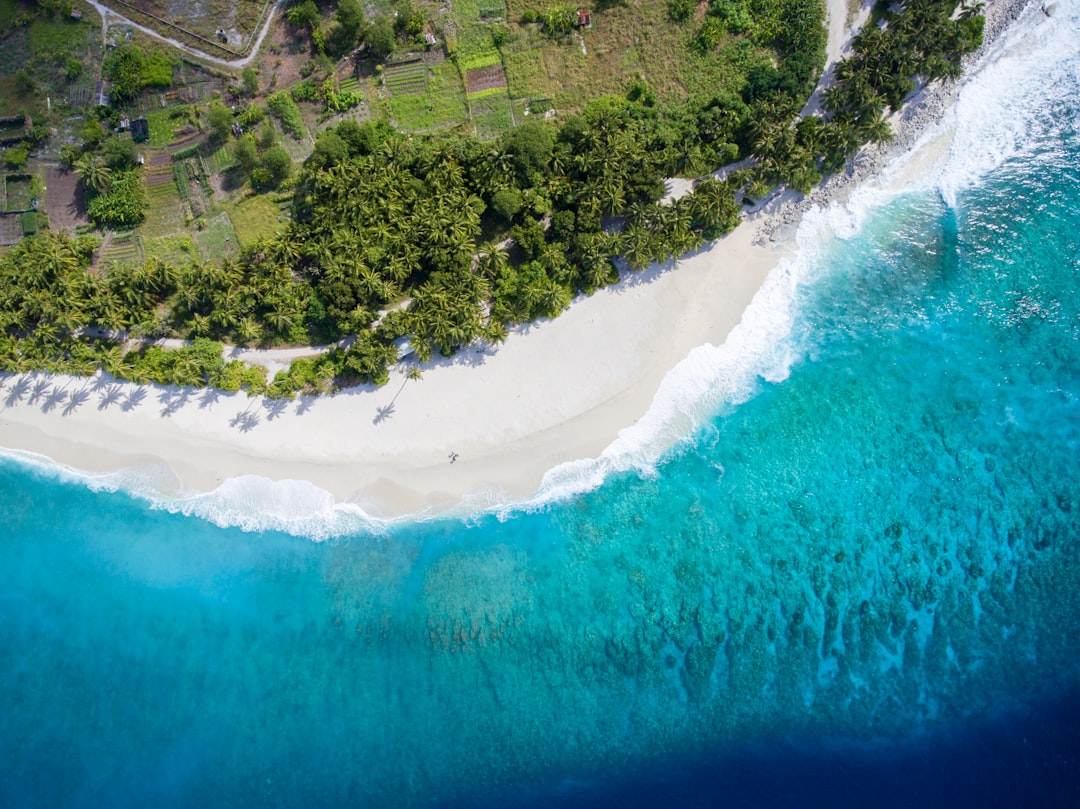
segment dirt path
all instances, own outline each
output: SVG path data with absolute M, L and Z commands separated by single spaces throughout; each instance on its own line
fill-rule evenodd
M 821 78 L 812 94 L 801 112 L 801 117 L 807 117 L 821 112 L 821 98 L 825 88 L 831 85 L 834 66 L 842 58 L 845 48 L 866 19 L 874 0 L 865 0 L 862 7 L 850 27 L 848 23 L 849 14 L 847 0 L 826 0 L 826 16 L 827 32 L 826 62 Z
M 240 68 L 247 65 L 256 58 L 275 14 L 286 0 L 278 0 L 268 12 L 248 55 L 234 59 L 225 59 L 208 54 L 196 48 L 164 35 L 154 29 L 136 22 L 95 0 L 86 0 L 102 18 L 103 44 L 106 36 L 107 24 L 107 14 L 117 20 L 199 59 L 230 68 Z

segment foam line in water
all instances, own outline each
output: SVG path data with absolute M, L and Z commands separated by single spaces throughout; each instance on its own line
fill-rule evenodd
M 384 533 L 394 521 L 375 518 L 355 504 L 336 502 L 332 494 L 305 480 L 273 480 L 255 475 L 246 475 L 225 479 L 214 491 L 174 495 L 164 493 L 178 490 L 179 482 L 174 473 L 165 464 L 130 467 L 103 474 L 86 473 L 55 462 L 46 456 L 26 451 L 2 449 L 0 458 L 7 458 L 50 478 L 85 486 L 95 492 L 121 492 L 148 503 L 151 508 L 202 519 L 224 528 L 236 527 L 249 532 L 276 531 L 315 540 L 322 540 L 361 533 L 376 534 Z
M 648 412 L 639 422 L 623 430 L 598 458 L 567 462 L 547 472 L 539 492 L 523 506 L 533 507 L 595 489 L 612 473 L 631 471 L 648 473 L 663 454 L 724 408 L 736 406 L 753 396 L 761 381 L 781 382 L 803 350 L 793 329 L 799 315 L 798 289 L 826 273 L 829 240 L 855 238 L 871 215 L 903 195 L 934 190 L 953 206 L 957 192 L 976 183 L 1016 153 L 1033 127 L 1046 125 L 1045 112 L 1055 99 L 1080 96 L 1080 77 L 1075 55 L 1080 49 L 1080 4 L 1072 4 L 1051 19 L 1035 6 L 988 50 L 965 80 L 956 104 L 943 121 L 925 131 L 913 149 L 890 163 L 880 175 L 859 185 L 845 200 L 812 210 L 803 217 L 796 236 L 799 254 L 775 267 L 726 341 L 720 346 L 704 345 L 695 349 L 665 377 Z M 951 136 L 951 147 L 942 155 L 932 155 L 932 163 L 913 169 L 912 161 L 925 160 L 927 149 Z
M 943 198 L 949 205 L 955 205 L 957 194 L 977 182 L 988 173 L 1022 152 L 1032 135 L 1054 125 L 1050 112 L 1059 102 L 1080 96 L 1080 66 L 1074 57 L 1080 50 L 1080 3 L 1057 3 L 1054 16 L 1046 15 L 1038 4 L 1032 4 L 1017 23 L 994 43 L 966 79 L 956 104 L 949 113 L 955 130 L 951 149 L 940 183 Z M 1075 105 L 1070 105 L 1075 116 Z

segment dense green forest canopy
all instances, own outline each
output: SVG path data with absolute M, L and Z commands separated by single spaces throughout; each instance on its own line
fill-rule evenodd
M 792 19 L 770 34 L 782 57 L 776 67 L 749 75 L 740 95 L 715 97 L 705 104 L 661 103 L 643 80 L 632 83 L 625 95 L 600 97 L 559 125 L 533 120 L 491 143 L 466 136 L 405 137 L 383 122 L 345 122 L 322 133 L 296 181 L 292 224 L 284 233 L 216 266 L 194 262 L 177 267 L 159 260 L 97 273 L 89 269 L 94 240 L 41 233 L 0 258 L 0 364 L 7 368 L 88 373 L 100 366 L 120 378 L 251 390 L 281 397 L 359 382 L 385 382 L 405 340 L 421 360 L 453 352 L 479 339 L 499 342 L 512 325 L 559 314 L 574 296 L 617 280 L 617 259 L 633 270 L 683 254 L 735 228 L 744 205 L 781 183 L 807 192 L 825 173 L 837 170 L 865 142 L 889 138 L 883 112 L 898 107 L 919 81 L 958 76 L 962 57 L 980 44 L 983 18 L 950 0 L 914 0 L 882 12 L 855 41 L 853 55 L 836 67 L 837 83 L 825 93 L 825 114 L 800 118 L 798 113 L 820 66 L 824 34 L 819 6 L 807 0 L 785 0 Z M 350 344 L 296 364 L 268 384 L 258 371 L 221 360 L 220 341 L 244 345 L 329 341 L 354 336 Z M 122 335 L 191 337 L 192 347 L 175 352 L 123 342 Z M 690 195 L 662 203 L 665 176 L 701 176 Z M 127 175 L 107 167 L 97 200 L 107 199 Z M 710 172 L 744 157 L 747 166 L 717 181 Z M 727 25 L 743 25 L 729 2 L 714 14 Z

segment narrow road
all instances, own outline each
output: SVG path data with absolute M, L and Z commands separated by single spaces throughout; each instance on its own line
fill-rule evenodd
M 95 0 L 86 0 L 102 18 L 103 41 L 105 39 L 107 26 L 107 14 L 120 22 L 162 41 L 183 52 L 202 60 L 230 68 L 243 68 L 256 58 L 275 14 L 286 0 L 278 0 L 268 12 L 248 55 L 234 59 L 225 59 L 208 54 L 196 48 L 166 36 L 154 29 L 136 22 Z
M 824 91 L 832 82 L 832 74 L 834 66 L 842 57 L 845 48 L 852 37 L 853 31 L 857 31 L 864 16 L 862 11 L 850 30 L 848 24 L 848 7 L 847 0 L 826 0 L 826 16 L 827 32 L 826 63 L 818 84 L 800 114 L 803 118 L 821 112 L 821 97 Z M 868 10 L 872 3 L 864 2 L 864 6 Z

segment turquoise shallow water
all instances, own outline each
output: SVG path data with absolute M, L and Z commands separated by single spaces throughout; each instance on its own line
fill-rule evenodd
M 659 464 L 655 474 L 614 476 L 596 490 L 534 512 L 398 526 L 387 534 L 314 542 L 282 534 L 225 529 L 10 461 L 0 462 L 0 801 L 1 805 L 213 805 L 628 804 L 626 783 L 644 777 L 636 805 L 672 804 L 650 772 L 685 781 L 682 805 L 808 805 L 795 780 L 796 801 L 750 799 L 734 771 L 783 771 L 796 780 L 829 768 L 806 752 L 826 750 L 853 773 L 894 762 L 897 790 L 913 762 L 954 756 L 973 727 L 980 739 L 1037 737 L 1030 718 L 1074 693 L 1080 674 L 1080 451 L 1080 130 L 1076 55 L 1055 62 L 1030 49 L 1041 65 L 1014 65 L 1016 114 L 993 119 L 1020 128 L 1020 138 L 994 131 L 992 150 L 965 146 L 986 109 L 961 103 L 954 163 L 923 189 L 858 206 L 857 226 L 834 238 L 824 226 L 792 307 L 798 313 L 786 347 L 797 359 L 784 381 L 759 383 L 752 399 L 726 409 Z M 1052 760 L 1069 764 L 1059 792 L 1050 764 L 1038 771 L 1045 805 L 1066 805 L 1075 794 L 1076 750 L 1042 740 Z M 1040 70 L 1057 71 L 1053 87 L 1035 96 L 1021 85 Z M 960 806 L 973 794 L 970 780 L 945 802 Z M 702 778 L 695 767 L 726 774 L 724 783 Z M 1055 24 L 1077 26 L 1067 12 Z

